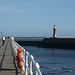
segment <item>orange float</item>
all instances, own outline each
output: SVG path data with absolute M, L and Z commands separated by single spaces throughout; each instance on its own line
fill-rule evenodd
M 18 68 L 21 69 L 22 67 L 22 48 L 18 48 L 18 52 L 16 57 L 17 63 Z

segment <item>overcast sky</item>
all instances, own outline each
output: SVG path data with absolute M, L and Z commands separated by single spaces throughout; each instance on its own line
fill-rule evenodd
M 10 36 L 32 36 L 30 37 L 34 36 L 45 37 L 43 36 L 48 37 L 52 37 L 53 31 L 53 27 L 55 23 L 57 27 L 57 36 L 70 36 L 75 37 L 75 0 L 0 0 L 0 34 L 2 31 L 3 35 Z

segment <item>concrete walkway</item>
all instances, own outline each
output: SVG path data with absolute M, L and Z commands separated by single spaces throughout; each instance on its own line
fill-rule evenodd
M 0 46 L 0 75 L 23 75 L 19 72 L 18 71 L 18 70 L 16 66 L 15 59 L 13 52 L 13 51 L 10 44 L 10 40 L 7 39 L 5 43 L 5 44 Z

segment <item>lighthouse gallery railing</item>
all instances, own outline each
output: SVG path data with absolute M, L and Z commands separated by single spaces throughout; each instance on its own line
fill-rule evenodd
M 24 75 L 42 75 L 42 74 L 39 68 L 40 68 L 39 64 L 36 62 L 35 61 L 33 55 L 31 55 L 22 47 L 16 42 L 15 42 L 14 38 L 11 38 L 11 44 L 15 52 L 15 53 L 17 57 L 17 52 L 18 48 L 22 48 L 22 54 L 23 60 L 22 58 L 22 63 L 23 67 L 22 65 L 22 71 Z

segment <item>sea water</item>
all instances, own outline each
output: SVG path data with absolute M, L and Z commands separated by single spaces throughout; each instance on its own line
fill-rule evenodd
M 75 50 L 73 49 L 57 49 L 45 48 L 41 48 L 33 46 L 23 46 L 29 53 L 29 54 L 34 56 L 35 61 L 39 63 L 40 65 L 40 69 L 43 75 L 75 75 Z

